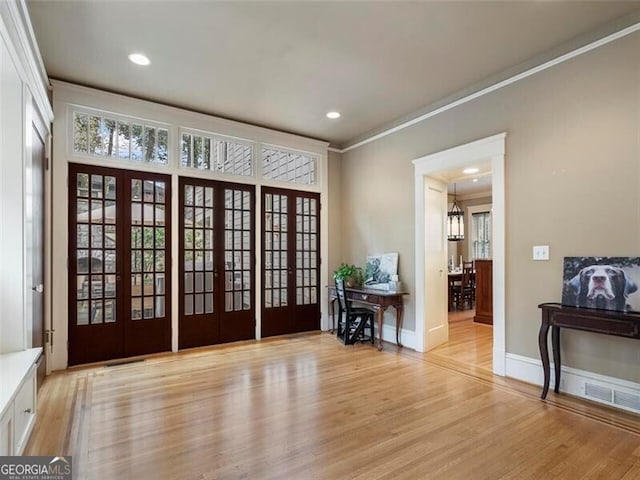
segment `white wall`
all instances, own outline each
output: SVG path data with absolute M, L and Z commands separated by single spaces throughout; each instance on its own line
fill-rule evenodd
M 22 82 L 7 49 L 5 42 L 1 40 L 0 57 L 0 172 L 1 185 L 0 200 L 1 204 L 0 219 L 0 261 L 1 267 L 0 289 L 1 325 L 2 329 L 0 351 L 9 352 L 24 349 L 26 345 L 24 310 L 25 308 L 25 294 L 22 280 L 25 275 L 24 265 L 25 261 L 23 248 L 24 240 L 23 224 L 24 212 L 24 158 L 23 132 L 24 120 L 22 89 Z
M 413 178 L 412 159 L 507 131 L 505 169 L 506 220 L 506 352 L 529 358 L 539 358 L 537 335 L 540 323 L 539 303 L 560 300 L 562 288 L 562 262 L 564 256 L 638 256 L 640 240 L 640 33 L 635 33 L 565 62 L 358 148 L 343 153 L 341 177 L 345 208 L 342 213 L 344 261 L 359 261 L 362 252 L 385 250 L 400 252 L 401 277 L 414 296 L 415 291 L 414 228 L 414 192 L 409 187 Z M 640 351 L 636 340 L 571 331 L 563 334 L 562 345 L 565 366 L 640 383 Z M 534 262 L 531 257 L 532 245 L 550 245 L 551 259 L 545 262 Z M 415 308 L 410 296 L 405 303 L 405 329 L 415 329 Z M 372 198 L 369 192 L 386 191 L 384 198 Z

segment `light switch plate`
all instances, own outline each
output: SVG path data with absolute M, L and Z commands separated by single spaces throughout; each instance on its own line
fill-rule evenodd
M 549 260 L 549 246 L 547 245 L 540 245 L 538 246 L 533 246 L 533 260 L 540 261 Z

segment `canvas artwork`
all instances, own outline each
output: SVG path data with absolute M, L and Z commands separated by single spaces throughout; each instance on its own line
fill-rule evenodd
M 372 288 L 385 290 L 389 290 L 389 283 L 396 277 L 398 268 L 398 252 L 393 253 L 388 253 L 368 255 L 365 270 L 365 278 L 364 285 L 368 288 Z
M 563 287 L 562 300 L 563 305 L 619 311 L 640 311 L 640 294 L 637 289 L 640 284 L 640 257 L 564 257 Z

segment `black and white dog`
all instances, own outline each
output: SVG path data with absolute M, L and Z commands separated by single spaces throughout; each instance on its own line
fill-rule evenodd
M 637 284 L 621 268 L 609 265 L 592 265 L 584 268 L 570 280 L 565 283 L 576 293 L 576 306 L 580 307 L 595 308 L 620 311 L 626 311 L 628 306 L 626 302 L 628 295 L 638 290 Z

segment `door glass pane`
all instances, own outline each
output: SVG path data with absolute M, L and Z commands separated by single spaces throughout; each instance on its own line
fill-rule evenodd
M 115 298 L 110 300 L 105 300 L 104 305 L 104 323 L 112 323 L 116 321 L 116 302 Z
M 79 301 L 76 305 L 76 313 L 77 325 L 88 325 L 89 321 L 88 322 L 89 316 L 89 301 Z
M 225 258 L 232 258 L 233 262 L 225 261 L 225 312 L 238 311 L 251 309 L 252 290 L 250 282 L 244 282 L 243 279 L 252 276 L 251 264 L 243 262 L 244 255 L 249 256 L 252 251 L 252 239 L 253 233 L 251 227 L 252 223 L 251 218 L 252 214 L 251 207 L 252 202 L 248 199 L 252 194 L 239 188 L 225 188 L 224 194 L 225 200 L 224 216 L 225 220 L 225 230 L 224 234 L 225 240 Z
M 318 211 L 316 198 L 303 198 L 297 197 L 296 202 L 296 245 L 297 249 L 296 260 L 296 279 L 297 287 L 305 287 L 297 289 L 296 300 L 297 305 L 306 305 L 318 303 L 317 293 L 318 289 L 319 267 L 317 260 L 317 253 L 318 247 L 317 243 L 319 222 L 317 217 Z
M 132 311 L 132 320 L 148 320 L 156 318 L 164 318 L 166 314 L 165 269 L 165 263 L 167 243 L 165 236 L 165 215 L 168 199 L 165 182 L 134 177 L 131 181 L 131 188 L 134 193 L 131 200 L 131 223 L 129 227 L 132 240 L 131 260 L 132 270 L 132 286 L 131 291 Z
M 274 213 L 265 213 L 264 230 L 263 234 L 264 240 L 264 259 L 265 291 L 263 295 L 265 308 L 280 307 L 284 301 L 285 306 L 288 293 L 286 284 L 282 285 L 281 278 L 287 275 L 286 266 L 288 262 L 286 246 L 286 242 L 282 242 L 282 237 L 286 234 L 280 233 L 286 230 L 287 215 L 283 212 L 287 212 L 289 200 L 287 196 L 267 193 L 265 197 L 265 206 Z M 243 243 L 251 239 L 247 237 L 242 239 Z

